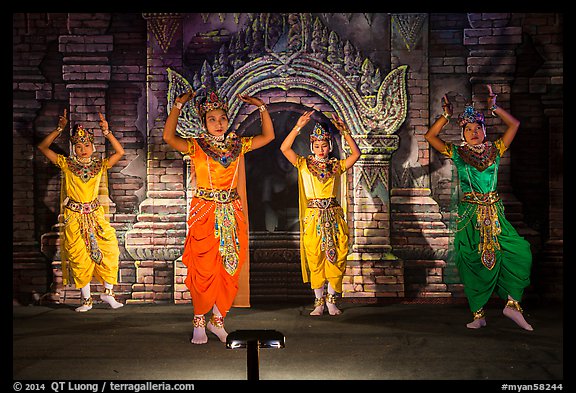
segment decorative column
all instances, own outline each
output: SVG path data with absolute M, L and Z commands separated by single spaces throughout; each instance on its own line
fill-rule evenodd
M 343 283 L 343 297 L 364 299 L 384 297 L 404 297 L 404 274 L 402 262 L 393 255 L 390 240 L 389 163 L 393 152 L 398 148 L 399 138 L 395 135 L 376 134 L 354 136 L 362 153 L 361 157 L 352 168 L 352 180 L 349 184 L 349 206 L 348 219 L 354 242 L 348 259 L 347 268 Z
M 147 139 L 148 155 L 146 165 L 147 171 L 146 180 L 147 186 L 146 199 L 140 204 L 136 222 L 131 230 L 126 233 L 125 248 L 135 261 L 136 273 L 131 302 L 142 303 L 157 303 L 177 301 L 174 294 L 176 285 L 184 286 L 184 283 L 174 283 L 174 263 L 182 255 L 186 234 L 186 199 L 184 183 L 185 166 L 182 155 L 174 150 L 163 141 L 162 135 L 166 116 L 168 83 L 167 82 L 167 68 L 181 70 L 183 57 L 183 40 L 182 15 L 175 13 L 146 13 L 142 15 L 147 22 L 148 34 L 147 57 L 147 104 L 148 122 Z

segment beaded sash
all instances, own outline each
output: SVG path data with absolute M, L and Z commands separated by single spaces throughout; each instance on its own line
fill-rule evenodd
M 78 218 L 81 235 L 91 259 L 97 264 L 101 263 L 103 259 L 103 255 L 98 245 L 96 238 L 103 230 L 94 213 L 101 205 L 97 199 L 87 203 L 83 203 L 67 198 L 65 205 L 66 208 L 81 215 Z
M 498 216 L 498 209 L 496 203 L 501 200 L 497 192 L 493 191 L 486 194 L 470 192 L 464 193 L 462 200 L 464 202 L 475 204 L 477 205 L 476 212 L 476 223 L 475 227 L 480 233 L 480 242 L 478 246 L 478 252 L 481 253 L 481 260 L 484 266 L 490 270 L 495 266 L 496 258 L 495 251 L 501 248 L 498 240 L 498 236 L 501 232 L 501 228 Z
M 339 206 L 339 204 L 336 198 L 320 198 L 316 199 L 308 199 L 307 206 L 308 208 L 312 208 L 327 209 L 327 208 Z
M 213 190 L 199 187 L 196 191 L 195 197 L 196 196 L 205 200 L 218 202 L 219 203 L 226 203 L 231 202 L 240 198 L 238 193 L 236 189 L 226 190 L 219 190 L 217 189 Z
M 307 205 L 308 208 L 313 208 L 317 209 L 318 219 L 316 226 L 316 233 L 321 239 L 321 250 L 324 251 L 327 259 L 330 263 L 335 264 L 337 257 L 336 246 L 338 235 L 338 229 L 337 210 L 331 208 L 340 206 L 336 198 L 319 198 L 317 199 L 309 199 Z

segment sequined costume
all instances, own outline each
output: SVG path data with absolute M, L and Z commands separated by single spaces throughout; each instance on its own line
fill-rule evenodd
M 58 154 L 56 165 L 62 170 L 61 197 L 61 212 L 60 219 L 63 226 L 60 237 L 60 250 L 64 285 L 74 284 L 76 288 L 81 288 L 90 283 L 93 277 L 102 283 L 117 284 L 119 249 L 115 230 L 110 224 L 106 216 L 107 210 L 107 181 L 108 159 L 92 159 L 89 164 L 83 164 L 72 157 L 68 157 Z
M 345 214 L 337 199 L 340 188 L 340 177 L 346 170 L 345 161 L 332 158 L 325 163 L 318 161 L 312 155 L 307 157 L 298 156 L 295 166 L 298 171 L 298 178 L 300 217 L 300 239 L 301 265 L 303 282 L 310 282 L 311 288 L 316 289 L 323 288 L 326 279 L 337 292 L 342 292 L 342 280 L 346 267 L 346 263 L 349 247 L 349 231 L 345 218 Z
M 446 150 L 441 153 L 452 159 L 458 174 L 461 189 L 464 195 L 458 205 L 458 214 L 454 244 L 457 268 L 472 312 L 480 310 L 488 301 L 494 292 L 503 299 L 507 299 L 509 294 L 513 299 L 521 299 L 525 288 L 529 285 L 532 260 L 532 255 L 529 242 L 519 235 L 515 229 L 505 217 L 503 204 L 497 192 L 497 178 L 501 157 L 507 148 L 499 138 L 494 142 L 484 142 L 484 150 L 476 152 L 466 144 L 459 146 L 450 143 L 446 143 Z
M 229 133 L 224 141 L 217 142 L 206 133 L 198 138 L 189 138 L 187 152 L 195 169 L 196 179 L 196 192 L 190 203 L 190 208 L 188 220 L 188 231 L 182 260 L 187 268 L 185 283 L 191 294 L 195 315 L 202 315 L 210 311 L 215 303 L 224 318 L 232 306 L 238 294 L 241 272 L 248 258 L 248 222 L 246 214 L 246 198 L 244 154 L 251 150 L 252 137 L 239 137 L 234 133 Z

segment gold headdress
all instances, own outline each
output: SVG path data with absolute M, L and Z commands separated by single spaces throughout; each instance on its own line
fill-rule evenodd
M 331 136 L 330 132 L 325 129 L 320 123 L 316 123 L 310 135 L 310 149 L 312 153 L 314 153 L 313 148 L 313 143 L 316 141 L 324 141 L 328 142 L 329 146 L 329 150 L 331 153 L 333 149 Z
M 80 124 L 76 124 L 70 131 L 70 142 L 74 145 L 78 143 L 82 143 L 83 144 L 87 142 L 94 143 L 94 136 L 93 131 L 87 130 Z
M 331 140 L 331 136 L 329 132 L 322 127 L 319 123 L 316 123 L 310 135 L 310 142 L 312 143 L 315 141 L 329 141 Z
M 228 110 L 228 105 L 226 101 L 222 100 L 216 91 L 212 90 L 207 93 L 206 96 L 200 97 L 196 100 L 195 106 L 198 117 L 199 117 L 204 125 L 206 120 L 205 117 L 206 113 L 213 110 L 220 109 L 224 110 L 226 113 Z

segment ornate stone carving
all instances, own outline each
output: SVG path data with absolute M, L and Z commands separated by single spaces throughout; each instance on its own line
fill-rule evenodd
M 143 17 L 147 20 L 148 28 L 153 34 L 163 52 L 167 53 L 174 35 L 178 28 L 182 17 L 179 13 L 142 13 Z

